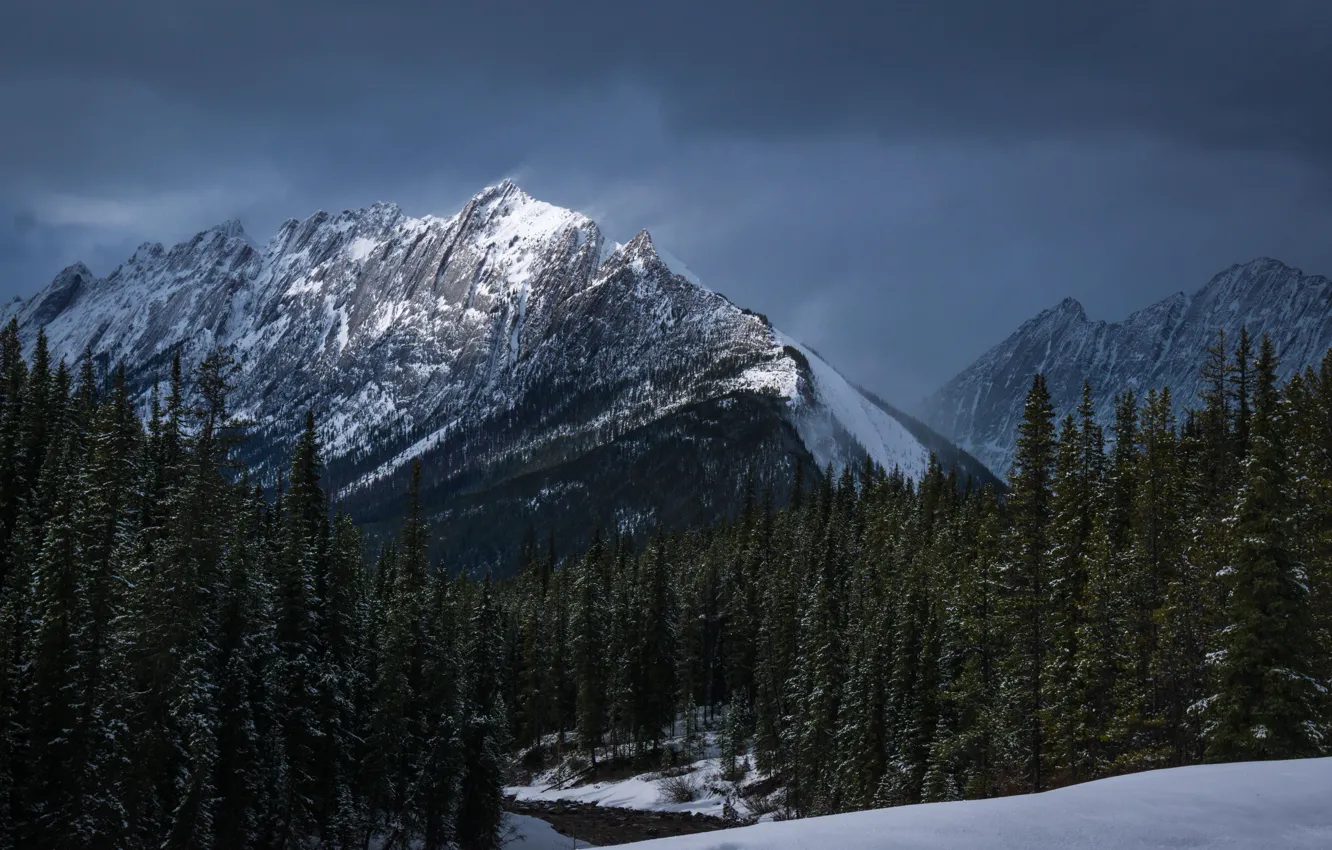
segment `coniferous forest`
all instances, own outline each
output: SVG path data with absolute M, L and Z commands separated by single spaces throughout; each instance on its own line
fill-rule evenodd
M 1110 434 L 1094 420 L 1088 391 L 1078 414 L 1056 423 L 1043 376 L 1033 378 L 1008 491 L 975 490 L 934 464 L 920 483 L 873 467 L 812 475 L 780 511 L 769 493 L 757 493 L 737 520 L 721 528 L 655 538 L 634 552 L 622 541 L 602 540 L 560 568 L 530 546 L 529 565 L 506 591 L 513 739 L 522 747 L 579 749 L 584 762 L 610 756 L 653 761 L 671 733 L 689 742 L 699 711 L 727 706 L 720 749 L 733 764 L 746 753 L 783 799 L 778 814 L 806 816 L 872 807 L 1031 792 L 1131 771 L 1208 762 L 1326 755 L 1332 735 L 1332 358 L 1280 386 L 1273 343 L 1254 344 L 1245 334 L 1232 351 L 1220 337 L 1202 364 L 1209 392 L 1179 423 L 1168 390 L 1120 394 Z
M 489 848 L 499 846 L 500 772 L 507 743 L 502 688 L 502 617 L 489 583 L 448 577 L 426 565 L 427 530 L 411 492 L 400 537 L 367 569 L 357 530 L 321 490 L 319 449 L 312 417 L 294 450 L 289 474 L 273 494 L 252 486 L 230 460 L 244 427 L 226 408 L 231 363 L 221 353 L 206 358 L 188 378 L 175 361 L 167 390 L 142 422 L 127 395 L 123 369 L 99 382 L 87 356 L 76 374 L 51 363 L 41 336 L 29 365 L 21 356 L 16 325 L 0 338 L 0 525 L 4 554 L 0 604 L 0 848 L 263 848 L 405 846 Z
M 1201 365 L 1209 390 L 1179 422 L 1168 390 L 1120 394 L 1113 428 L 1103 433 L 1087 400 L 1078 414 L 1056 422 L 1042 375 L 1033 379 L 1008 490 L 976 489 L 935 463 L 921 482 L 877 468 L 801 471 L 790 499 L 755 491 L 738 517 L 724 525 L 635 541 L 601 532 L 581 554 L 529 541 L 518 576 L 494 585 L 427 562 L 428 530 L 412 485 L 398 539 L 368 559 L 356 528 L 321 486 L 319 438 L 311 415 L 277 487 L 260 488 L 234 460 L 246 427 L 226 406 L 233 364 L 219 351 L 185 374 L 178 360 L 145 419 L 131 403 L 123 370 L 100 377 L 87 356 L 72 368 L 52 363 L 41 336 L 26 363 L 12 323 L 0 345 L 0 847 L 97 848 L 498 847 L 503 777 L 512 758 L 626 759 L 660 764 L 697 739 L 700 712 L 725 715 L 724 757 L 750 756 L 792 815 L 1036 791 L 1118 773 L 1201 762 L 1325 755 L 1332 737 L 1332 359 L 1281 384 L 1272 340 L 1218 340 Z

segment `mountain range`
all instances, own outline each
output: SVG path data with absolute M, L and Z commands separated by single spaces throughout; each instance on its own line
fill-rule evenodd
M 1140 393 L 1169 386 L 1178 414 L 1198 403 L 1201 386 L 1200 366 L 1206 349 L 1222 330 L 1233 348 L 1243 326 L 1256 339 L 1270 332 L 1281 360 L 1282 378 L 1320 361 L 1332 344 L 1332 282 L 1327 277 L 1308 275 L 1269 257 L 1227 268 L 1191 295 L 1181 291 L 1118 322 L 1090 321 L 1082 305 L 1071 297 L 1035 316 L 926 399 L 924 421 L 1000 475 L 1008 475 L 1013 464 L 1017 431 L 1033 374 L 1044 372 L 1057 416 L 1072 412 L 1080 402 L 1084 378 L 1092 384 L 1098 420 L 1107 427 L 1113 419 L 1114 395 L 1125 388 Z
M 103 278 L 79 263 L 66 269 L 39 293 L 4 309 L 18 318 L 28 350 L 43 327 L 54 355 L 72 362 L 88 350 L 103 370 L 124 361 L 136 396 L 144 404 L 178 352 L 188 365 L 220 346 L 241 366 L 231 398 L 234 411 L 257 422 L 243 452 L 267 483 L 274 484 L 307 410 L 314 411 L 322 437 L 326 483 L 371 532 L 398 519 L 412 460 L 422 460 L 424 503 L 442 531 L 440 554 L 464 564 L 501 563 L 527 534 L 575 545 L 594 528 L 630 533 L 711 521 L 734 510 L 748 491 L 769 486 L 783 499 L 798 464 L 841 467 L 866 457 L 919 478 L 932 452 L 976 479 L 994 481 L 987 469 L 919 422 L 850 384 L 820 356 L 775 329 L 768 320 L 671 269 L 644 230 L 626 244 L 610 243 L 591 218 L 537 200 L 507 181 L 480 191 L 453 217 L 411 217 L 391 203 L 288 221 L 263 245 L 251 241 L 238 221 L 226 222 L 172 248 L 148 242 Z

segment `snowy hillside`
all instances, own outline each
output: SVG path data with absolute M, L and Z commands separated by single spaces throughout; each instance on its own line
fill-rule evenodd
M 42 326 L 56 355 L 73 361 L 89 346 L 103 367 L 124 359 L 142 400 L 179 350 L 188 365 L 221 345 L 241 362 L 233 406 L 259 423 L 249 460 L 272 477 L 308 407 L 314 409 L 323 434 L 329 481 L 366 520 L 393 519 L 410 459 L 424 457 L 428 502 L 440 515 L 474 524 L 458 530 L 459 547 L 487 549 L 487 524 L 497 511 L 532 513 L 538 533 L 576 516 L 631 531 L 655 520 L 676 523 L 713 518 L 727 508 L 750 467 L 759 469 L 759 481 L 784 479 L 798 458 L 839 465 L 870 456 L 915 477 L 926 465 L 929 451 L 902 424 L 866 399 L 825 361 L 785 339 L 762 318 L 668 267 L 645 230 L 627 244 L 608 245 L 593 220 L 533 199 L 507 181 L 482 191 L 451 218 L 410 217 L 392 203 L 289 221 L 262 247 L 249 239 L 238 222 L 227 222 L 172 248 L 148 243 L 104 278 L 73 265 L 29 301 L 4 308 L 18 314 L 28 348 Z M 651 473 L 674 492 L 675 504 L 657 492 L 605 493 L 627 479 Z M 687 498 L 680 488 L 704 490 L 700 498 Z
M 1332 344 L 1332 281 L 1325 277 L 1306 275 L 1273 259 L 1261 259 L 1225 270 L 1192 295 L 1180 292 L 1115 323 L 1088 320 L 1083 307 L 1071 297 L 1034 317 L 937 391 L 926 403 L 926 422 L 986 464 L 995 473 L 1005 477 L 1010 470 L 1026 393 L 1034 373 L 1044 370 L 1058 417 L 1072 411 L 1080 400 L 1084 377 L 1093 383 L 1099 421 L 1108 427 L 1113 417 L 1113 394 L 1130 387 L 1139 393 L 1169 385 L 1179 410 L 1197 403 L 1200 382 L 1198 372 L 1206 347 L 1214 342 L 1220 328 L 1233 346 L 1242 325 L 1257 339 L 1264 331 L 1271 332 L 1282 362 L 1282 378 L 1319 361 Z
M 644 850 L 813 850 L 818 847 L 845 850 L 1103 850 L 1197 847 L 1245 850 L 1324 850 L 1332 845 L 1332 758 L 1185 767 L 1106 779 L 1040 794 L 974 801 L 916 805 L 793 821 L 765 823 L 734 829 L 632 844 Z

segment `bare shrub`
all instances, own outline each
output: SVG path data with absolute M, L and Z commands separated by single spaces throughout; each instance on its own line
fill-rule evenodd
M 660 792 L 663 800 L 668 803 L 681 804 L 692 802 L 698 799 L 700 790 L 695 778 L 691 773 L 663 778 L 659 783 Z

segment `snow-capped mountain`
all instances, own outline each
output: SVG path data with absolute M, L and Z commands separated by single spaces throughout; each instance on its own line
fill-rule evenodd
M 1098 417 L 1106 426 L 1113 420 L 1113 394 L 1128 387 L 1141 394 L 1151 388 L 1170 387 L 1178 410 L 1197 405 L 1201 386 L 1199 370 L 1206 347 L 1215 342 L 1218 330 L 1223 330 L 1232 348 L 1243 325 L 1257 339 L 1265 332 L 1270 332 L 1280 357 L 1282 377 L 1320 361 L 1332 343 L 1332 282 L 1327 277 L 1306 275 L 1275 260 L 1263 258 L 1225 270 L 1192 295 L 1179 292 L 1116 323 L 1089 320 L 1079 302 L 1069 298 L 1033 318 L 937 391 L 926 403 L 926 422 L 1003 476 L 1010 472 L 1016 444 L 1016 431 L 1033 374 L 1044 371 L 1058 417 L 1077 408 L 1084 378 L 1093 384 Z
M 222 345 L 241 362 L 233 407 L 258 422 L 250 460 L 271 471 L 282 461 L 307 408 L 313 408 L 323 433 L 329 481 L 364 520 L 390 520 L 397 512 L 411 458 L 422 457 L 428 502 L 448 523 L 458 551 L 492 551 L 496 517 L 529 518 L 538 534 L 598 522 L 627 529 L 712 518 L 734 504 L 749 468 L 763 480 L 785 480 L 797 458 L 841 465 L 869 455 L 916 477 L 927 464 L 928 450 L 913 428 L 858 391 L 820 357 L 774 330 L 766 320 L 668 268 L 645 231 L 625 245 L 608 245 L 593 220 L 534 199 L 508 181 L 482 191 L 452 218 L 410 217 L 392 204 L 286 222 L 262 248 L 249 240 L 238 222 L 227 222 L 170 249 L 147 243 L 105 278 L 73 265 L 17 310 L 28 346 L 43 325 L 54 353 L 73 361 L 89 346 L 103 364 L 126 361 L 143 396 L 179 349 L 187 363 Z

